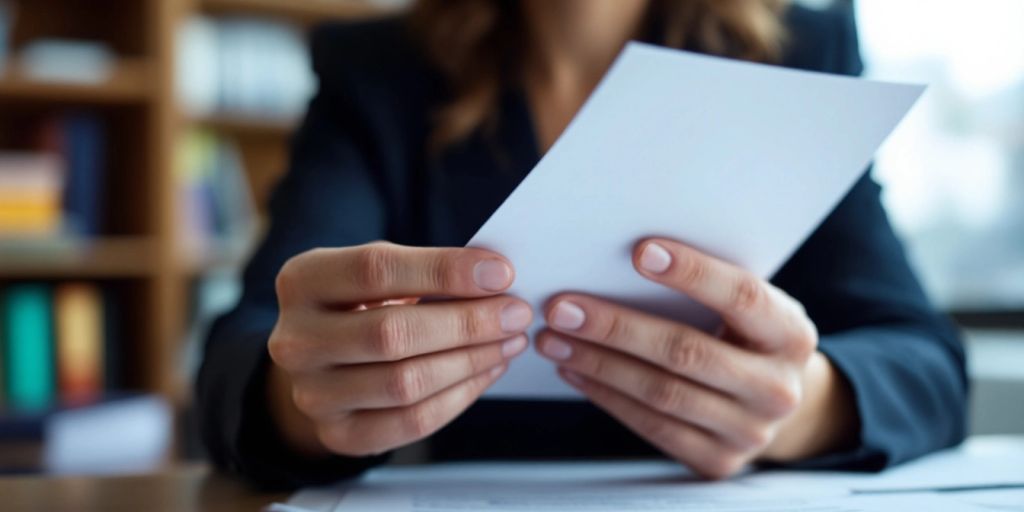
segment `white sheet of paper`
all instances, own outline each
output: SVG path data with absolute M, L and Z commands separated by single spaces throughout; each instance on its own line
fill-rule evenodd
M 798 490 L 806 488 L 811 481 L 819 488 L 827 487 L 865 492 L 901 490 L 923 488 L 999 485 L 1024 485 L 1024 436 L 999 436 L 993 435 L 971 439 L 956 448 L 937 452 L 903 464 L 880 473 L 860 473 L 817 471 L 772 471 L 752 474 L 741 478 L 744 484 L 766 489 L 781 490 Z M 973 497 L 975 492 L 954 494 Z
M 929 494 L 855 496 L 844 490 L 808 486 L 800 490 L 777 491 L 744 485 L 741 481 L 707 482 L 693 480 L 678 464 L 662 462 L 600 462 L 596 463 L 472 463 L 435 465 L 428 467 L 393 467 L 374 471 L 362 481 L 348 488 L 340 487 L 294 498 L 288 503 L 292 508 L 278 508 L 283 512 L 307 510 L 339 512 L 462 512 L 472 510 L 498 510 L 508 512 L 621 511 L 683 510 L 698 512 L 777 512 L 781 510 L 796 512 L 863 512 L 926 509 L 932 512 L 981 510 L 972 504 Z
M 371 511 L 440 512 L 491 509 L 509 511 L 577 510 L 582 511 L 679 510 L 749 512 L 768 510 L 818 511 L 927 510 L 934 512 L 966 510 L 1020 510 L 1020 489 L 974 492 L 851 495 L 851 490 L 882 490 L 992 484 L 1018 482 L 1024 477 L 1024 436 L 981 436 L 961 445 L 876 474 L 774 470 L 753 473 L 723 482 L 695 482 L 679 464 L 654 461 L 432 464 L 423 466 L 387 467 L 375 469 L 360 481 L 328 487 L 304 489 L 272 511 L 350 512 Z
M 715 326 L 717 317 L 683 296 L 641 278 L 631 266 L 631 249 L 640 238 L 655 235 L 677 239 L 767 277 L 774 273 L 828 214 L 866 168 L 871 156 L 924 90 L 922 86 L 876 82 L 723 59 L 630 42 L 560 138 L 526 178 L 480 229 L 467 245 L 492 249 L 505 255 L 514 263 L 517 277 L 509 292 L 531 303 L 538 311 L 553 294 L 564 291 L 586 292 L 709 329 Z M 551 364 L 530 350 L 512 363 L 507 374 L 486 393 L 490 397 L 558 399 L 578 395 L 558 378 Z

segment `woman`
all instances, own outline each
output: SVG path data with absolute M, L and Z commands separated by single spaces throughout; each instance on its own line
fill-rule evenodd
M 748 462 L 875 470 L 960 441 L 964 434 L 965 379 L 962 348 L 952 327 L 928 305 L 879 204 L 879 188 L 866 175 L 770 283 L 673 240 L 645 239 L 635 247 L 634 264 L 642 276 L 692 297 L 721 313 L 726 325 L 718 337 L 579 293 L 555 296 L 542 313 L 549 327 L 537 337 L 535 348 L 556 364 L 560 375 L 584 394 L 590 402 L 566 403 L 477 400 L 513 358 L 528 348 L 529 306 L 503 293 L 515 278 L 511 263 L 498 254 L 461 247 L 550 147 L 628 39 L 636 39 L 730 57 L 849 75 L 861 71 L 855 33 L 847 11 L 814 11 L 769 0 L 423 0 L 404 18 L 322 28 L 313 37 L 313 61 L 322 85 L 294 142 L 292 166 L 271 201 L 271 229 L 245 272 L 245 291 L 238 307 L 218 321 L 210 335 L 198 385 L 204 437 L 216 463 L 266 486 L 293 486 L 349 477 L 383 460 L 388 451 L 427 438 L 433 459 L 668 455 L 708 478 L 726 477 Z M 422 296 L 454 297 L 450 301 L 417 303 Z

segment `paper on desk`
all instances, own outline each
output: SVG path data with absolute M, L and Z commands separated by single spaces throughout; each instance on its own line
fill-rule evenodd
M 816 471 L 773 471 L 756 473 L 742 477 L 742 483 L 754 487 L 778 490 L 796 490 L 805 489 L 811 484 L 820 489 L 829 488 L 859 492 L 871 492 L 922 489 L 949 488 L 962 488 L 971 486 L 1014 485 L 1024 485 L 1024 436 L 984 436 L 973 438 L 957 447 L 930 454 L 897 466 L 880 473 L 863 473 Z M 977 492 L 956 494 L 975 497 Z M 995 494 L 1007 494 L 1005 490 Z M 1024 507 L 1024 499 L 1019 503 Z
M 321 512 L 461 512 L 469 510 L 498 510 L 509 512 L 616 511 L 684 510 L 698 512 L 777 512 L 781 510 L 796 512 L 840 512 L 908 510 L 928 510 L 932 512 L 983 510 L 971 504 L 934 495 L 905 495 L 852 496 L 845 490 L 814 487 L 812 477 L 803 489 L 781 492 L 744 485 L 741 481 L 703 482 L 692 479 L 678 464 L 661 462 L 550 463 L 475 463 L 447 464 L 413 467 L 388 467 L 374 470 L 362 480 L 349 486 L 302 491 L 277 510 L 291 512 L 307 510 Z
M 643 237 L 658 235 L 680 240 L 765 276 L 773 274 L 836 204 L 865 169 L 873 153 L 924 90 L 921 86 L 883 83 L 727 60 L 630 42 L 574 120 L 536 167 L 467 244 L 493 249 L 509 257 L 516 269 L 516 280 L 510 291 L 539 308 L 555 293 L 565 291 L 587 292 L 706 328 L 714 327 L 717 318 L 688 299 L 642 279 L 632 268 L 630 256 L 633 245 Z M 530 350 L 514 361 L 506 375 L 487 392 L 490 397 L 560 398 L 577 394 L 560 380 L 549 363 Z

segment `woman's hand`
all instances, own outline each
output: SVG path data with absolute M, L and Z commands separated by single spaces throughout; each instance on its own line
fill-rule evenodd
M 281 313 L 268 343 L 273 363 L 268 381 L 272 413 L 289 443 L 310 455 L 330 452 L 351 456 L 363 456 L 382 452 L 425 438 L 455 418 L 504 372 L 509 359 L 522 352 L 528 343 L 523 331 L 532 323 L 531 308 L 523 301 L 499 294 L 512 284 L 513 266 L 499 254 L 477 249 L 443 249 L 402 247 L 382 242 L 348 248 L 312 250 L 294 257 L 280 271 L 276 284 Z M 462 298 L 458 300 L 417 304 L 419 296 Z
M 840 447 L 848 438 L 856 415 L 847 385 L 817 348 L 817 331 L 798 302 L 764 280 L 741 269 L 676 242 L 661 239 L 641 241 L 634 253 L 634 265 L 643 276 L 679 291 L 719 313 L 725 322 L 721 336 L 712 336 L 690 326 L 622 307 L 590 296 L 566 293 L 553 299 L 545 310 L 549 327 L 536 340 L 541 353 L 557 362 L 561 376 L 603 409 L 664 452 L 710 478 L 729 476 L 756 457 L 790 461 Z

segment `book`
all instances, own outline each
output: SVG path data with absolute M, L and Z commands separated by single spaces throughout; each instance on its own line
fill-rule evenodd
M 102 229 L 106 166 L 106 131 L 101 118 L 92 112 L 82 111 L 63 116 L 46 118 L 36 126 L 25 131 L 31 133 L 24 145 L 34 148 L 28 151 L 0 151 L 0 236 L 33 237 L 50 237 L 60 235 L 87 237 L 98 235 Z
M 43 409 L 53 404 L 55 395 L 55 384 L 53 364 L 53 348 L 51 294 L 49 287 L 41 284 L 16 284 L 7 288 L 3 301 L 1 326 L 4 345 L 4 354 L 7 402 L 11 409 L 29 411 Z
M 54 311 L 56 328 L 57 372 L 59 395 L 62 403 L 69 404 L 87 403 L 98 398 L 103 390 L 104 376 L 104 319 L 102 294 L 97 285 L 89 283 L 65 283 L 57 286 L 54 291 Z
M 67 185 L 63 195 L 64 229 L 67 233 L 80 236 L 95 236 L 99 233 L 102 222 L 102 208 L 104 193 L 106 160 L 105 155 L 105 132 L 103 124 L 96 114 L 85 112 L 70 114 L 62 119 L 63 137 L 63 154 L 68 166 Z
M 121 298 L 119 290 L 115 287 L 108 285 L 102 289 L 103 309 L 103 337 L 104 341 L 102 366 L 104 371 L 104 377 L 103 388 L 106 393 L 122 391 L 122 364 L 124 347 L 122 344 L 123 312 L 121 308 Z
M 0 152 L 0 236 L 43 236 L 56 234 L 60 229 L 62 214 L 61 197 L 64 186 L 64 166 L 63 159 L 55 153 L 43 152 L 6 152 Z
M 208 130 L 195 129 L 186 133 L 177 148 L 179 166 L 176 172 L 179 191 L 178 196 L 182 218 L 179 223 L 183 228 L 183 242 L 188 250 L 202 252 L 213 248 L 233 253 L 238 253 L 248 250 L 258 230 L 257 213 L 238 149 L 234 144 Z
M 6 65 L 10 44 L 9 40 L 11 30 L 13 23 L 13 13 L 12 8 L 6 0 L 0 0 L 0 74 L 2 74 Z

